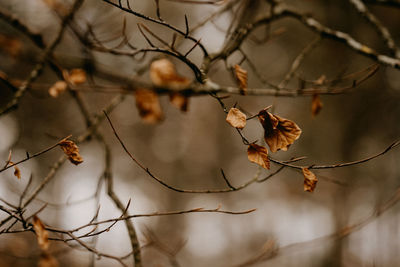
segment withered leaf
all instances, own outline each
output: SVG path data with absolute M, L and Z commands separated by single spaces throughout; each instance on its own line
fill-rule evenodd
M 0 49 L 7 53 L 11 56 L 15 58 L 19 56 L 21 54 L 22 50 L 22 43 L 20 40 L 13 37 L 2 34 L 0 34 Z
M 235 72 L 235 76 L 238 82 L 240 90 L 241 95 L 245 95 L 247 91 L 248 72 L 236 64 L 234 67 Z
M 177 108 L 184 112 L 187 112 L 188 108 L 189 98 L 186 96 L 178 92 L 174 92 L 170 94 L 169 95 L 169 99 L 171 104 Z
M 42 253 L 40 257 L 39 264 L 38 262 L 38 267 L 58 267 L 59 265 L 59 264 L 56 258 L 55 258 L 51 255 L 47 253 Z
M 17 165 L 11 161 L 10 162 L 10 157 L 9 155 L 9 159 L 8 161 L 10 165 L 14 167 L 14 176 L 15 176 L 19 179 L 21 179 L 21 172 Z M 10 154 L 11 156 L 11 151 Z
M 249 161 L 250 161 L 257 164 L 266 169 L 270 169 L 270 162 L 268 156 L 268 152 L 267 148 L 264 147 L 256 144 L 249 144 L 247 152 Z
M 226 120 L 231 126 L 235 128 L 242 129 L 246 126 L 246 115 L 236 108 L 231 108 L 228 113 L 226 119 Z
M 315 84 L 320 86 L 324 84 L 326 80 L 326 76 L 324 75 L 322 75 L 314 82 Z
M 46 5 L 50 8 L 57 12 L 58 14 L 62 16 L 66 16 L 68 14 L 69 10 L 62 1 L 52 0 L 43 0 Z
M 139 113 L 139 114 L 143 120 L 144 121 L 148 123 L 155 123 L 160 122 L 163 118 L 161 107 L 158 96 L 154 91 L 147 89 L 139 89 L 135 91 L 136 106 L 137 106 Z
M 60 93 L 64 92 L 67 88 L 68 86 L 66 82 L 64 81 L 58 81 L 50 87 L 48 91 L 49 95 L 54 98 L 58 97 Z
M 180 90 L 185 88 L 191 83 L 190 79 L 181 76 L 177 74 L 176 69 L 173 63 L 167 59 L 161 59 L 152 62 L 150 68 L 150 78 L 154 85 L 161 87 L 165 87 L 177 90 Z
M 45 230 L 45 226 L 39 218 L 35 215 L 33 218 L 33 227 L 37 237 L 37 241 L 40 248 L 44 251 L 48 250 L 49 246 L 48 233 L 46 229 Z
M 319 114 L 323 106 L 323 104 L 320 98 L 320 95 L 318 94 L 313 94 L 312 102 L 311 107 L 312 116 L 314 117 Z
M 77 68 L 79 69 L 74 69 L 70 70 L 68 77 L 69 80 L 72 84 L 77 85 L 82 84 L 86 82 L 86 72 L 82 69 L 81 69 Z
M 17 165 L 15 165 L 13 164 L 15 163 L 10 162 L 13 166 L 14 165 L 14 174 L 18 179 L 21 179 L 21 172 Z
M 58 144 L 66 155 L 67 155 L 70 162 L 76 165 L 77 165 L 83 162 L 83 159 L 79 153 L 79 149 L 78 147 L 73 141 L 69 140 L 63 140 L 58 143 Z
M 267 109 L 264 109 L 259 112 L 258 116 L 259 120 L 263 127 L 265 131 L 264 138 L 269 147 L 272 152 L 275 152 L 279 150 L 287 151 L 290 145 L 294 143 L 294 141 L 298 139 L 302 131 L 297 124 L 290 120 L 272 114 L 267 111 Z
M 313 192 L 315 188 L 318 181 L 318 180 L 314 173 L 313 173 L 307 168 L 302 168 L 302 172 L 304 177 L 304 191 Z

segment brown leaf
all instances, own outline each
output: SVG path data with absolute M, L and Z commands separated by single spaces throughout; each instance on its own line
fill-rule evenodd
M 188 78 L 177 75 L 176 69 L 173 63 L 167 59 L 161 59 L 152 62 L 150 68 L 150 77 L 153 84 L 159 87 L 165 87 L 177 90 L 183 89 L 187 87 L 191 82 Z
M 19 179 L 21 179 L 21 172 L 19 168 L 17 167 L 19 166 L 14 165 L 14 167 L 15 171 L 14 169 L 14 175 Z
M 270 169 L 270 162 L 268 156 L 268 152 L 267 148 L 264 147 L 256 144 L 249 144 L 247 152 L 249 161 L 250 161 L 257 164 L 266 169 Z
M 177 108 L 184 112 L 187 112 L 188 108 L 188 104 L 189 98 L 182 94 L 178 92 L 174 92 L 170 94 L 169 95 L 169 99 L 171 104 Z
M 22 43 L 20 40 L 13 37 L 2 34 L 0 34 L 0 49 L 7 53 L 11 56 L 15 58 L 19 56 L 21 54 L 22 48 Z
M 235 108 L 231 108 L 228 113 L 226 119 L 226 120 L 231 126 L 235 128 L 242 129 L 245 127 L 246 123 L 246 115 L 242 113 L 239 109 Z
M 315 84 L 320 86 L 324 84 L 326 80 L 326 76 L 324 75 L 322 75 L 314 82 Z
M 9 159 L 8 161 L 11 166 L 14 166 L 14 176 L 15 176 L 19 179 L 21 179 L 21 172 L 17 165 L 16 165 Z M 11 156 L 11 153 L 10 154 Z
M 235 76 L 239 84 L 240 92 L 243 95 L 245 95 L 247 91 L 247 88 L 248 72 L 240 67 L 240 66 L 236 64 L 234 67 L 235 71 Z
M 38 262 L 38 267 L 58 267 L 59 265 L 58 261 L 51 255 L 47 253 L 42 253 L 40 257 L 39 264 Z
M 320 95 L 318 94 L 314 94 L 312 100 L 311 108 L 312 116 L 314 117 L 319 114 L 323 106 L 323 104 L 320 98 Z
M 77 165 L 83 162 L 83 159 L 79 153 L 79 149 L 78 147 L 73 141 L 69 140 L 63 140 L 58 143 L 58 144 L 66 155 L 67 155 L 70 162 L 76 165 Z
M 64 1 L 50 0 L 43 0 L 44 3 L 50 8 L 57 12 L 57 13 L 63 17 L 67 15 L 69 11 L 69 9 L 65 5 Z
M 70 82 L 75 85 L 77 85 L 82 84 L 86 82 L 86 72 L 82 69 L 71 69 L 68 76 L 69 82 Z
M 136 105 L 139 111 L 139 114 L 144 121 L 148 123 L 155 123 L 160 122 L 163 118 L 161 107 L 158 96 L 156 93 L 151 90 L 145 89 L 139 89 L 135 91 Z
M 281 149 L 286 152 L 290 145 L 294 143 L 294 141 L 298 139 L 302 131 L 297 124 L 292 121 L 267 112 L 267 109 L 263 109 L 265 110 L 260 111 L 258 115 L 259 120 L 263 127 L 265 131 L 264 138 L 269 147 L 272 152 L 275 152 Z
M 318 181 L 318 180 L 314 173 L 313 173 L 307 168 L 302 168 L 302 172 L 304 177 L 304 191 L 313 192 L 315 188 Z
M 50 87 L 48 91 L 49 95 L 53 97 L 54 98 L 58 97 L 60 93 L 64 92 L 67 88 L 68 86 L 66 82 L 64 81 L 58 81 L 51 87 Z
M 40 248 L 44 251 L 48 250 L 49 246 L 48 233 L 46 229 L 45 230 L 45 226 L 39 218 L 35 215 L 33 218 L 33 227 L 37 237 L 37 241 Z

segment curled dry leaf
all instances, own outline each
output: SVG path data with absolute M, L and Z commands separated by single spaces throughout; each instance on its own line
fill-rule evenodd
M 259 120 L 263 127 L 265 131 L 264 138 L 269 147 L 272 152 L 275 152 L 279 150 L 287 151 L 290 145 L 294 143 L 294 141 L 298 139 L 302 131 L 297 124 L 290 120 L 272 114 L 267 111 L 267 108 L 259 112 L 258 116 Z
M 246 123 L 246 115 L 242 113 L 239 109 L 235 108 L 231 108 L 228 113 L 226 119 L 226 120 L 231 126 L 235 128 L 242 129 L 245 127 Z
M 21 179 L 21 172 L 17 165 L 15 165 L 15 163 L 11 161 L 10 162 L 11 156 L 11 150 L 10 152 L 7 166 L 9 164 L 14 167 L 14 176 L 15 176 L 19 179 Z
M 51 255 L 47 253 L 42 253 L 40 257 L 39 264 L 38 262 L 38 267 L 58 267 L 59 265 L 58 261 Z
M 45 226 L 39 218 L 35 215 L 33 218 L 33 227 L 37 237 L 37 241 L 39 246 L 43 251 L 47 251 L 49 247 L 48 233 L 46 229 L 45 230 Z
M 174 92 L 170 94 L 169 95 L 169 99 L 171 104 L 177 108 L 184 112 L 187 112 L 188 108 L 188 106 L 189 98 L 182 94 L 178 92 Z
M 267 148 L 264 147 L 256 144 L 249 144 L 247 152 L 249 161 L 250 161 L 257 164 L 266 169 L 270 169 L 270 162 L 268 156 L 268 152 Z
M 323 104 L 320 98 L 320 95 L 318 94 L 314 94 L 312 100 L 311 108 L 312 116 L 314 117 L 319 114 L 323 106 Z
M 14 166 L 15 171 L 14 169 L 14 175 L 19 179 L 21 179 L 21 174 L 20 169 L 16 166 Z
M 19 179 L 21 179 L 21 172 L 17 165 L 16 164 L 15 166 L 13 162 L 10 162 L 11 165 L 14 165 L 14 177 L 15 176 Z
M 57 12 L 58 14 L 62 16 L 66 16 L 68 14 L 69 10 L 65 5 L 63 2 L 65 1 L 49 0 L 43 0 L 44 3 L 50 8 Z
M 156 123 L 162 120 L 163 118 L 161 107 L 158 96 L 154 91 L 146 89 L 139 89 L 135 91 L 136 105 L 139 111 L 139 114 L 144 121 L 148 123 Z
M 240 66 L 236 64 L 234 67 L 235 72 L 235 76 L 238 82 L 240 90 L 241 95 L 245 95 L 247 91 L 247 90 L 248 72 L 240 67 Z
M 19 56 L 21 54 L 22 50 L 22 43 L 20 40 L 13 37 L 2 34 L 0 34 L 0 50 L 2 50 L 7 53 L 11 56 L 15 58 Z
M 185 89 L 191 82 L 188 78 L 177 75 L 176 69 L 173 63 L 167 59 L 161 59 L 152 62 L 150 68 L 150 77 L 153 84 L 159 87 L 165 87 L 177 90 Z
M 314 83 L 319 86 L 323 85 L 324 84 L 326 80 L 326 76 L 325 75 L 321 75 Z
M 82 69 L 72 69 L 69 73 L 68 78 L 69 82 L 70 82 L 75 85 L 77 85 L 82 84 L 86 82 L 86 72 Z
M 302 172 L 304 177 L 304 191 L 313 192 L 315 188 L 318 181 L 318 180 L 315 174 L 311 172 L 308 168 L 302 168 Z
M 78 147 L 73 141 L 69 140 L 63 140 L 58 143 L 58 144 L 66 155 L 67 155 L 70 162 L 76 165 L 77 165 L 83 162 L 83 159 L 79 153 L 79 149 Z
M 56 98 L 63 92 L 67 89 L 68 86 L 66 82 L 64 81 L 57 81 L 56 83 L 52 85 L 53 86 L 49 88 L 48 92 L 51 97 Z

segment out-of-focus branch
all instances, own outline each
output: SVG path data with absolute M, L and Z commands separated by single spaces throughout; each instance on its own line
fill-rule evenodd
M 38 34 L 33 31 L 16 17 L 14 14 L 11 14 L 7 11 L 1 8 L 0 9 L 0 19 L 8 23 L 29 37 L 35 44 L 41 48 L 44 48 L 45 46 L 42 35 Z
M 19 87 L 17 92 L 14 95 L 12 100 L 6 104 L 4 108 L 0 110 L 0 116 L 14 108 L 18 105 L 19 101 L 25 93 L 30 84 L 36 80 L 40 75 L 44 67 L 45 62 L 62 39 L 64 33 L 67 25 L 73 18 L 76 12 L 82 4 L 84 0 L 76 0 L 73 5 L 71 9 L 64 18 L 62 22 L 59 30 L 55 38 L 51 43 L 45 50 L 42 55 L 41 59 L 34 68 L 25 82 Z
M 396 7 L 400 8 L 400 0 L 365 0 L 366 3 L 372 4 L 376 4 L 390 6 Z
M 125 207 L 120 200 L 113 188 L 113 177 L 111 169 L 111 152 L 109 146 L 105 142 L 104 137 L 103 139 L 101 135 L 101 140 L 104 146 L 105 154 L 105 163 L 104 178 L 107 184 L 107 192 L 109 196 L 120 211 L 124 211 Z M 130 238 L 133 255 L 135 266 L 142 267 L 142 260 L 140 247 L 139 242 L 135 228 L 131 220 L 128 218 L 124 220 Z M 128 215 L 125 217 L 129 217 L 129 213 Z
M 350 34 L 340 31 L 334 30 L 322 24 L 314 18 L 308 15 L 302 13 L 296 10 L 289 8 L 284 8 L 280 14 L 284 16 L 292 17 L 300 21 L 306 26 L 312 30 L 320 34 L 324 37 L 339 41 L 345 44 L 350 48 L 359 53 L 363 55 L 371 58 L 377 62 L 394 68 L 400 69 L 400 59 L 395 58 L 382 54 L 380 54 L 373 49 L 366 45 L 354 39 Z
M 400 51 L 398 47 L 396 45 L 389 31 L 386 26 L 384 26 L 378 18 L 373 14 L 369 11 L 368 7 L 364 4 L 362 0 L 349 0 L 349 1 L 363 17 L 365 17 L 368 22 L 373 25 L 376 30 L 381 36 L 386 46 L 390 49 L 392 53 L 396 58 L 400 58 Z

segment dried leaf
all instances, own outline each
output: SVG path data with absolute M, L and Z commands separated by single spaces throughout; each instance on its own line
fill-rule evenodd
M 169 97 L 170 103 L 177 108 L 184 112 L 187 112 L 188 108 L 188 104 L 189 98 L 182 94 L 178 92 L 174 92 L 169 95 Z
M 19 179 L 21 179 L 21 174 L 20 169 L 16 166 L 14 166 L 15 171 L 14 169 L 14 175 Z
M 228 113 L 226 119 L 226 120 L 231 126 L 235 128 L 242 129 L 245 127 L 246 123 L 246 115 L 242 113 L 239 109 L 235 108 L 231 108 Z
M 314 173 L 313 173 L 307 168 L 302 168 L 302 172 L 304 177 L 304 191 L 313 192 L 315 188 L 318 181 L 318 180 Z
M 21 172 L 17 165 L 15 165 L 13 164 L 15 163 L 10 162 L 13 166 L 14 165 L 14 174 L 18 179 L 21 179 Z
M 185 89 L 191 82 L 188 78 L 177 75 L 176 69 L 173 63 L 167 59 L 161 59 L 152 62 L 150 68 L 150 77 L 153 84 L 159 87 L 165 87 L 177 90 Z
M 40 257 L 39 264 L 38 262 L 38 267 L 58 267 L 59 265 L 58 261 L 51 255 L 47 253 L 42 253 Z
M 314 82 L 315 84 L 320 86 L 324 84 L 326 80 L 326 76 L 324 75 L 322 75 Z
M 67 155 L 70 162 L 76 165 L 77 165 L 83 162 L 83 159 L 79 153 L 79 149 L 78 147 L 73 141 L 69 140 L 63 140 L 58 143 L 58 144 L 66 155 Z
M 289 147 L 293 142 L 298 139 L 302 131 L 297 124 L 290 120 L 272 114 L 267 111 L 267 109 L 263 109 L 265 110 L 260 111 L 258 115 L 259 120 L 263 127 L 265 131 L 264 138 L 269 147 L 272 152 L 275 152 L 281 149 L 285 152 Z
M 14 176 L 15 176 L 19 179 L 21 179 L 21 172 L 17 165 L 16 165 L 9 159 L 8 161 L 11 166 L 14 166 Z
M 72 69 L 69 73 L 68 77 L 69 81 L 70 82 L 75 85 L 77 85 L 82 84 L 86 82 L 86 72 L 82 69 Z
M 37 237 L 37 241 L 40 248 L 44 251 L 48 250 L 49 246 L 48 233 L 46 229 L 45 230 L 45 226 L 40 219 L 36 216 L 34 216 L 33 219 L 33 227 Z
M 323 106 L 323 104 L 320 98 L 320 95 L 318 94 L 314 94 L 312 100 L 311 108 L 312 116 L 314 117 L 319 114 Z
M 7 53 L 11 56 L 15 58 L 19 56 L 21 54 L 22 48 L 22 43 L 20 40 L 13 37 L 0 34 L 0 49 Z
M 245 95 L 247 91 L 247 88 L 248 72 L 240 67 L 240 66 L 236 64 L 234 67 L 235 71 L 235 76 L 239 84 L 240 92 L 243 95 Z
M 155 123 L 160 122 L 163 118 L 162 112 L 158 96 L 156 93 L 151 90 L 145 89 L 139 89 L 135 91 L 136 105 L 139 111 L 139 113 L 141 117 L 145 122 L 150 123 Z
M 53 86 L 49 88 L 48 92 L 51 97 L 56 98 L 58 97 L 60 93 L 64 92 L 67 88 L 68 86 L 66 82 L 64 81 L 57 81 Z
M 264 147 L 256 144 L 249 144 L 247 152 L 249 161 L 250 161 L 257 164 L 266 169 L 270 169 L 270 162 L 268 156 L 268 152 L 267 148 Z
M 65 16 L 68 14 L 69 10 L 62 1 L 52 0 L 43 0 L 44 3 L 50 8 L 57 12 L 60 15 L 64 17 Z

